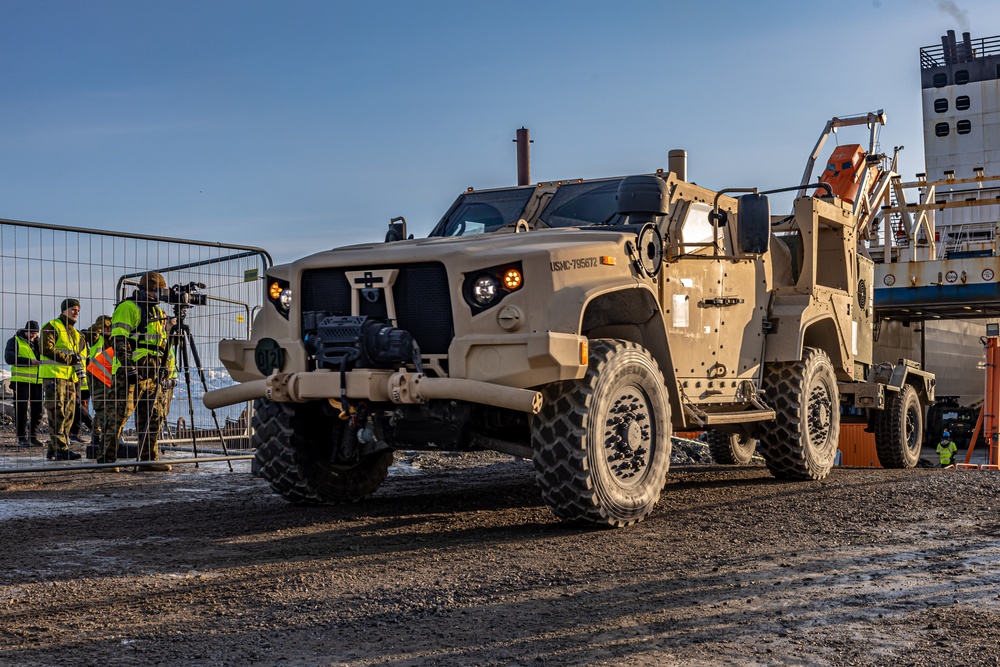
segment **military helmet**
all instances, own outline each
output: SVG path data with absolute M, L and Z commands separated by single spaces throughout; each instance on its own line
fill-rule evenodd
M 106 327 L 110 327 L 112 322 L 111 316 L 106 315 L 99 315 L 92 326 L 93 330 L 101 330 Z
M 138 284 L 141 289 L 147 292 L 154 292 L 160 289 L 166 289 L 167 286 L 164 277 L 160 274 L 154 271 L 149 271 L 141 276 L 139 279 Z

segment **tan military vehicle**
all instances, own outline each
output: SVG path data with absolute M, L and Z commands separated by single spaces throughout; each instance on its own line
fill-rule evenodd
M 395 450 L 494 450 L 532 459 L 543 498 L 557 516 L 578 523 L 619 527 L 642 519 L 652 510 L 666 481 L 673 430 L 709 429 L 716 454 L 739 462 L 757 442 L 771 472 L 779 478 L 821 480 L 835 463 L 842 405 L 869 415 L 884 465 L 913 466 L 919 453 L 924 403 L 933 400 L 933 378 L 910 363 L 872 367 L 872 262 L 859 255 L 850 208 L 833 197 L 799 197 L 792 216 L 772 222 L 767 195 L 748 190 L 715 192 L 684 181 L 680 164 L 670 172 L 599 180 L 554 182 L 462 194 L 426 239 L 406 239 L 405 221 L 392 223 L 385 242 L 329 250 L 267 271 L 267 303 L 254 322 L 252 340 L 222 340 L 219 355 L 238 385 L 210 392 L 204 400 L 210 408 L 255 398 L 256 471 L 280 494 L 297 503 L 356 501 L 375 491 L 386 477 Z

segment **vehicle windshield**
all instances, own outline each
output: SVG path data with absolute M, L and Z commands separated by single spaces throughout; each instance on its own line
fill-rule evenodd
M 445 216 L 437 225 L 429 236 L 464 236 L 492 232 L 514 224 L 521 218 L 530 199 L 534 194 L 534 188 L 523 188 L 465 193 L 458 198 Z M 554 227 L 580 227 L 612 222 L 616 215 L 616 203 L 617 191 L 622 178 L 597 181 L 569 183 L 559 186 L 538 217 L 539 226 Z
M 443 219 L 436 226 L 430 236 L 460 236 L 478 234 L 495 231 L 506 226 L 517 222 L 533 192 L 533 188 L 519 188 L 509 190 L 467 193 L 460 196 Z
M 539 217 L 544 224 L 550 227 L 578 227 L 604 223 L 609 221 L 616 215 L 616 199 L 620 178 L 610 181 L 571 183 L 560 186 Z

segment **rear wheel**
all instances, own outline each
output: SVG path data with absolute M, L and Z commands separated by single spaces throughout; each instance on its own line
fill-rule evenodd
M 899 392 L 888 398 L 886 408 L 882 413 L 876 416 L 875 443 L 880 464 L 885 468 L 914 468 L 919 458 L 923 437 L 923 412 L 915 389 L 910 385 L 904 385 Z
M 373 493 L 385 479 L 393 459 L 393 451 L 379 452 L 360 457 L 356 462 L 346 465 L 331 463 L 331 457 L 343 433 L 345 422 L 324 412 L 320 403 L 283 403 L 257 399 L 253 418 L 256 474 L 268 482 L 272 489 L 290 501 L 303 504 L 317 504 L 355 502 Z
M 589 525 L 615 527 L 628 525 L 641 520 L 651 512 L 659 497 L 670 462 L 670 417 L 666 389 L 656 362 L 646 350 L 634 343 L 609 339 L 591 341 L 589 366 L 585 377 L 579 380 L 556 383 L 547 388 L 542 410 L 532 420 L 532 445 L 536 476 L 544 500 L 556 515 L 568 521 Z
M 706 436 L 706 442 L 716 463 L 727 465 L 746 465 L 750 463 L 757 448 L 757 440 L 743 433 L 729 433 L 718 431 L 707 431 Z
M 826 477 L 832 468 L 839 442 L 839 392 L 832 363 L 826 353 L 819 349 L 806 347 L 803 351 L 803 358 L 799 361 L 770 364 L 765 370 L 764 389 L 767 400 L 776 410 L 776 419 L 764 431 L 761 438 L 761 450 L 770 471 L 776 477 L 786 479 L 807 479 L 818 480 Z

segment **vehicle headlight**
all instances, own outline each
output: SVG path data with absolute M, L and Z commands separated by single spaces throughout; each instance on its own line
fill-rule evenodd
M 497 280 L 493 276 L 487 275 L 481 275 L 473 282 L 472 291 L 473 297 L 476 302 L 483 307 L 487 307 L 497 298 L 499 285 Z
M 288 318 L 292 302 L 293 293 L 289 282 L 284 280 L 268 277 L 267 299 L 283 317 Z
M 463 294 L 474 315 L 482 312 L 493 307 L 499 303 L 509 294 L 519 290 L 523 287 L 524 281 L 522 266 L 520 262 L 516 262 L 482 269 L 465 274 Z

